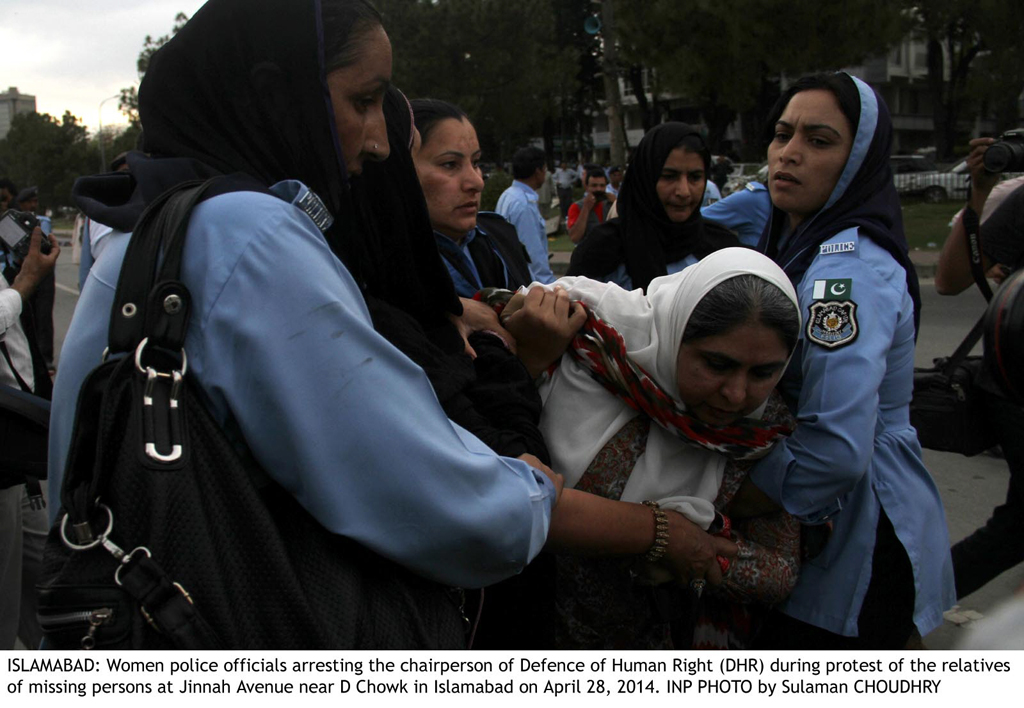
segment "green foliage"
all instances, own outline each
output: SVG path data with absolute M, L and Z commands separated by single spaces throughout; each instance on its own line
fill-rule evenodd
M 138 140 L 142 133 L 141 124 L 129 125 L 129 126 L 118 133 L 110 144 L 106 147 L 106 151 L 108 158 L 108 162 L 121 153 L 133 150 L 138 149 Z
M 562 49 L 555 36 L 554 0 L 523 0 L 513 3 L 502 0 L 377 0 L 394 50 L 394 82 L 411 97 L 443 98 L 460 106 L 472 117 L 488 159 L 502 159 L 532 135 L 540 134 L 544 118 L 555 114 L 555 99 L 566 79 L 576 73 L 573 53 Z
M 494 211 L 501 194 L 512 184 L 513 180 L 512 176 L 506 172 L 502 171 L 498 171 L 491 174 L 486 181 L 481 196 L 481 211 Z
M 0 163 L 5 167 L 6 175 L 20 187 L 38 185 L 41 209 L 72 205 L 71 190 L 76 177 L 96 171 L 97 154 L 90 145 L 87 131 L 70 112 L 66 112 L 60 121 L 48 114 L 31 113 L 19 114 L 12 119 L 10 131 L 4 140 L 0 141 Z
M 988 108 L 996 121 L 997 132 L 1018 127 L 1022 122 L 1019 98 L 1024 90 L 1024 45 L 1020 42 L 1024 35 L 1024 16 L 1018 3 L 1008 0 L 980 0 L 965 16 L 975 33 L 979 50 L 970 67 L 970 75 L 964 90 L 965 112 L 972 114 Z
M 928 81 L 935 122 L 935 143 L 940 157 L 951 158 L 957 145 L 967 140 L 971 119 L 980 114 L 993 114 L 999 131 L 1018 126 L 1021 117 L 1018 99 L 1024 89 L 1024 51 L 1019 40 L 1024 34 L 1024 15 L 1017 0 L 935 0 L 926 4 L 902 0 L 908 15 L 914 19 L 917 37 L 925 42 L 928 50 Z
M 150 34 L 145 37 L 143 48 L 137 60 L 137 70 L 139 81 L 143 79 L 153 55 L 176 34 L 187 22 L 189 18 L 185 13 L 179 12 L 175 17 L 174 24 L 170 33 L 155 39 Z M 121 89 L 118 107 L 128 118 L 131 126 L 139 126 L 138 103 L 137 89 L 133 86 Z
M 848 0 L 839 4 L 812 0 L 693 0 L 684 6 L 677 0 L 616 0 L 622 59 L 655 70 L 661 89 L 688 97 L 700 106 L 711 131 L 712 147 L 737 113 L 757 109 L 763 112 L 768 101 L 762 99 L 766 82 L 774 81 L 780 74 L 792 76 L 858 64 L 868 57 L 882 52 L 905 35 L 910 23 L 897 5 L 869 0 Z

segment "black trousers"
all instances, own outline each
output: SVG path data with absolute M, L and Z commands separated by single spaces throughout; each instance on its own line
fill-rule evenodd
M 559 205 L 561 213 L 562 222 L 566 220 L 569 208 L 573 201 L 572 198 L 573 191 L 571 187 L 569 188 L 558 188 L 556 189 L 559 200 Z
M 957 596 L 962 598 L 972 593 L 1006 570 L 1024 561 L 1024 408 L 996 395 L 986 394 L 985 402 L 988 421 L 995 429 L 1010 472 L 1010 480 L 1005 503 L 995 508 L 986 524 L 952 547 L 952 556 Z
M 858 637 L 846 637 L 790 617 L 776 610 L 770 613 L 755 643 L 755 648 L 791 650 L 801 649 L 836 650 L 896 650 L 904 648 L 915 629 L 913 618 L 915 595 L 913 571 L 908 556 L 883 508 L 880 512 L 872 561 L 872 575 L 858 618 Z

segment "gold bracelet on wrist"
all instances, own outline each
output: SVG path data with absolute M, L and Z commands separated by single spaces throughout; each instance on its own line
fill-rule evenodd
M 655 523 L 655 531 L 653 541 L 649 549 L 644 557 L 648 562 L 658 562 L 664 555 L 668 546 L 669 532 L 669 528 L 668 519 L 666 513 L 660 509 L 658 502 L 650 500 L 646 500 L 641 503 L 650 508 L 653 514 Z

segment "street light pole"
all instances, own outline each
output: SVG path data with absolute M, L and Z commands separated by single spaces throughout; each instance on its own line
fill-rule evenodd
M 120 98 L 120 94 L 115 94 L 117 95 L 110 96 L 102 100 L 99 105 L 99 121 L 98 136 L 100 147 L 100 153 L 101 161 L 100 172 L 105 172 L 107 169 L 107 165 L 105 157 L 105 151 L 104 138 L 102 130 L 102 110 L 103 104 L 110 100 L 117 98 Z

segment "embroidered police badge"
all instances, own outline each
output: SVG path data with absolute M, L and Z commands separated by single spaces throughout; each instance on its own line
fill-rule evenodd
M 851 300 L 839 301 L 815 302 L 809 307 L 810 315 L 808 320 L 806 333 L 809 341 L 829 349 L 834 349 L 852 343 L 857 337 L 859 331 L 856 319 L 856 303 Z

